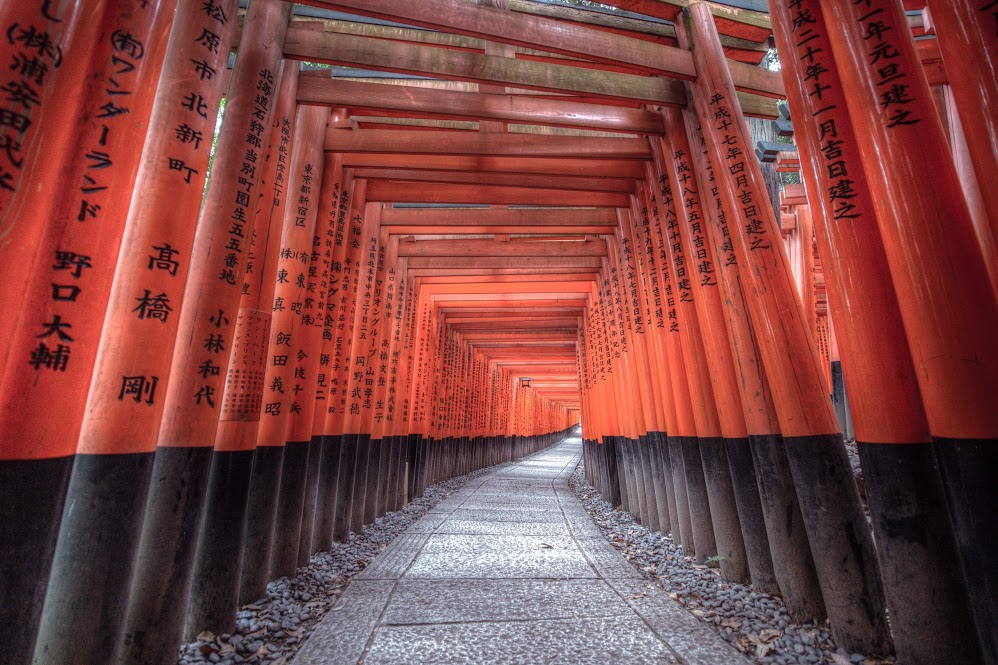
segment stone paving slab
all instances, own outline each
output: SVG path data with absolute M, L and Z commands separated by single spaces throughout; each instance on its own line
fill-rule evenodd
M 344 664 L 384 665 L 395 664 L 561 663 L 584 664 L 669 663 L 679 665 L 745 665 L 749 662 L 640 573 L 604 539 L 567 485 L 582 452 L 577 436 L 528 459 L 481 477 L 437 506 L 394 541 L 352 582 L 336 607 L 325 616 L 296 657 L 293 665 Z
M 491 508 L 477 509 L 470 509 L 460 508 L 453 511 L 449 516 L 453 519 L 506 522 L 519 522 L 523 521 L 536 522 L 547 522 L 564 523 L 564 518 L 560 511 L 528 510 Z
M 466 623 L 489 621 L 529 621 L 624 615 L 632 615 L 633 611 L 611 586 L 601 579 L 548 580 L 541 579 L 491 580 L 424 580 L 406 579 L 400 581 L 382 620 L 383 625 Z
M 399 579 L 411 565 L 414 560 L 429 537 L 429 534 L 410 533 L 406 532 L 398 537 L 376 557 L 366 569 L 357 576 L 357 580 L 392 580 Z
M 348 587 L 339 601 L 327 614 L 318 626 L 334 625 L 336 630 L 314 630 L 306 645 L 294 658 L 295 665 L 323 665 L 336 663 L 349 664 L 359 663 L 363 657 L 368 641 L 388 603 L 395 585 L 395 581 L 370 581 L 355 579 Z
M 745 658 L 720 638 L 708 633 L 710 639 L 705 639 L 705 626 L 683 607 L 648 580 L 607 579 L 607 583 L 614 588 L 656 633 L 661 636 L 687 665 L 743 665 L 747 662 Z
M 564 523 L 550 522 L 520 522 L 477 520 L 464 520 L 449 518 L 435 528 L 435 533 L 446 534 L 508 535 L 543 536 L 561 536 L 566 538 L 570 535 L 567 527 Z
M 596 577 L 596 573 L 571 538 L 556 536 L 518 536 L 433 534 L 426 541 L 419 555 L 406 573 L 408 578 L 488 578 L 553 578 Z
M 376 636 L 364 660 L 365 665 L 406 665 L 430 663 L 442 665 L 464 665 L 484 663 L 514 663 L 518 665 L 605 665 L 609 664 L 620 665 L 655 663 L 677 663 L 665 645 L 652 634 L 640 619 L 632 616 L 528 622 L 509 622 L 415 626 L 393 626 L 382 628 Z

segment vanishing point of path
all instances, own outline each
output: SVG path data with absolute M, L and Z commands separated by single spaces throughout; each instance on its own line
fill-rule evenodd
M 581 439 L 575 434 L 549 449 L 474 480 L 434 508 L 380 554 L 364 572 L 355 578 L 337 605 L 325 616 L 294 660 L 295 665 L 355 664 L 377 665 L 513 663 L 616 664 L 637 663 L 746 664 L 745 659 L 634 568 L 605 541 L 566 483 L 581 458 Z

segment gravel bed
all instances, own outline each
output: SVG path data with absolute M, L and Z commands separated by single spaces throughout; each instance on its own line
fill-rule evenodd
M 682 548 L 672 542 L 672 538 L 638 524 L 630 513 L 614 510 L 587 481 L 581 464 L 570 479 L 570 486 L 604 536 L 628 561 L 753 662 L 779 665 L 830 663 L 836 665 L 891 665 L 895 659 L 872 659 L 837 648 L 831 636 L 828 622 L 799 624 L 793 622 L 779 597 L 757 592 L 749 586 L 724 581 L 716 569 L 696 564 L 694 560 L 683 555 Z
M 283 665 L 289 662 L 322 617 L 332 608 L 353 577 L 362 571 L 392 540 L 440 502 L 475 478 L 503 467 L 507 462 L 429 486 L 423 495 L 400 510 L 386 514 L 364 528 L 362 534 L 351 533 L 347 543 L 334 543 L 331 550 L 313 555 L 308 566 L 298 569 L 293 579 L 283 577 L 268 583 L 267 596 L 241 608 L 238 612 L 235 633 L 217 635 L 209 631 L 199 633 L 197 641 L 180 645 L 178 665 L 198 665 L 206 663 L 234 664 Z

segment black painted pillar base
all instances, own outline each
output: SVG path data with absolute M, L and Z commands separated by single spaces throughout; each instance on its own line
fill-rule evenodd
M 321 437 L 321 452 L 315 522 L 313 537 L 313 553 L 321 551 L 327 551 L 331 548 L 333 540 L 333 526 L 335 521 L 336 503 L 336 481 L 338 472 L 341 437 L 334 435 L 326 435 Z
M 297 567 L 307 566 L 314 550 L 313 544 L 317 497 L 322 448 L 321 437 L 313 436 L 308 445 L 308 451 L 307 468 L 305 477 L 304 498 L 300 522 L 300 531 L 297 561 Z
M 902 663 L 982 663 L 982 658 L 942 486 L 931 443 L 889 444 L 858 443 L 870 511 L 898 661 Z
M 183 627 L 184 615 L 187 605 L 203 505 L 213 450 L 210 446 L 198 447 L 161 447 L 156 450 L 126 615 L 123 652 L 120 663 L 130 665 L 165 662 L 175 658 Z
M 334 530 L 334 538 L 337 542 L 344 543 L 348 541 L 351 528 L 351 514 L 350 510 L 354 467 L 357 448 L 357 435 L 343 434 L 341 438 L 340 452 L 337 471 Z
M 185 641 L 193 641 L 200 632 L 207 630 L 217 633 L 231 632 L 234 626 L 238 602 L 247 502 L 254 450 L 233 452 L 213 451 L 208 486 L 193 575 L 190 600 L 186 611 L 183 635 Z
M 618 436 L 607 437 L 612 443 L 612 451 L 615 456 L 615 464 L 619 486 L 620 507 L 624 511 L 635 514 L 637 510 L 636 497 L 631 478 L 630 464 L 627 455 L 626 438 Z
M 601 444 L 603 451 L 603 458 L 606 464 L 608 485 L 606 499 L 614 509 L 622 507 L 623 499 L 621 491 L 621 486 L 620 475 L 617 462 L 616 445 L 613 437 L 605 436 Z
M 243 605 L 266 596 L 266 586 L 270 579 L 271 555 L 285 450 L 285 446 L 263 446 L 255 448 L 248 495 L 243 550 L 243 563 L 240 576 L 239 604 Z
M 644 438 L 642 445 L 643 468 L 645 469 L 645 478 L 647 498 L 654 525 L 652 528 L 660 533 L 668 533 L 670 527 L 667 502 L 665 496 L 665 489 L 662 480 L 662 472 L 656 448 L 657 444 L 656 433 L 650 432 Z
M 129 589 L 155 453 L 136 454 L 96 455 L 77 455 L 74 462 L 35 649 L 34 662 L 56 665 L 99 665 L 116 662 L 120 656 Z
M 749 578 L 748 565 L 742 533 L 725 446 L 725 442 L 722 438 L 702 437 L 698 439 L 710 512 L 718 555 L 718 561 L 722 577 L 731 582 L 747 582 Z
M 418 452 L 419 445 L 418 440 L 418 435 L 414 434 L 410 434 L 406 436 L 406 459 L 408 466 L 408 473 L 406 482 L 407 486 L 407 492 L 406 501 L 411 502 L 418 496 L 416 493 L 416 487 Z
M 651 438 L 652 444 L 651 452 L 653 456 L 658 473 L 656 477 L 656 488 L 659 504 L 660 514 L 667 518 L 667 530 L 662 533 L 672 533 L 673 541 L 679 544 L 679 520 L 675 504 L 676 500 L 671 467 L 668 451 L 667 435 L 663 432 L 654 432 Z M 664 519 L 662 527 L 666 526 Z
M 674 487 L 679 528 L 679 537 L 678 541 L 683 548 L 685 556 L 695 556 L 695 549 L 692 532 L 692 525 L 689 507 L 689 501 L 686 483 L 681 436 L 667 436 L 668 451 Z
M 359 434 L 355 436 L 356 450 L 352 475 L 352 484 L 349 507 L 350 519 L 350 530 L 356 533 L 361 533 L 365 523 L 365 507 L 368 491 L 367 483 L 368 469 L 371 449 L 370 436 L 365 434 Z
M 826 615 L 824 603 L 811 552 L 811 547 L 804 524 L 781 435 L 749 436 L 763 516 L 766 527 L 775 576 L 790 617 L 800 623 L 823 620 Z
M 871 655 L 890 654 L 893 650 L 885 610 L 883 588 L 870 530 L 866 522 L 852 470 L 840 433 L 797 437 L 784 437 L 786 451 L 822 592 L 836 642 L 845 649 Z
M 0 641 L 4 646 L 4 659 L 12 665 L 26 665 L 31 662 L 62 515 L 64 501 L 74 461 L 73 455 L 59 458 L 32 460 L 0 460 L 0 570 Z
M 986 662 L 990 665 L 998 663 L 998 479 L 998 440 L 937 439 L 935 449 L 949 506 L 949 510 L 970 600 Z
M 378 517 L 394 510 L 395 488 L 395 483 L 397 479 L 396 470 L 397 453 L 394 437 L 385 436 L 381 438 L 382 452 L 380 459 L 380 463 L 382 483 L 380 488 L 377 512 Z
M 270 580 L 286 576 L 293 577 L 298 565 L 298 549 L 300 538 L 309 448 L 308 441 L 286 442 L 281 478 L 280 489 L 274 526 L 274 534 L 271 552 Z
M 372 524 L 378 515 L 377 511 L 382 481 L 380 474 L 382 449 L 381 440 L 372 438 L 368 435 L 364 435 L 368 450 L 366 472 L 364 484 L 365 496 L 362 525 Z
M 703 467 L 701 460 L 699 439 L 692 436 L 678 437 L 681 444 L 686 487 L 689 504 L 693 549 L 693 554 L 698 563 L 704 564 L 717 556 L 717 547 L 712 522 Z
M 753 588 L 761 592 L 771 594 L 779 594 L 779 586 L 776 580 L 766 527 L 759 495 L 758 484 L 749 441 L 745 439 L 725 439 L 727 458 L 749 571 Z

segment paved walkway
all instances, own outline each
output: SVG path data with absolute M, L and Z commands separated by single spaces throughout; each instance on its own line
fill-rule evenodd
M 643 577 L 601 535 L 566 483 L 581 457 L 581 440 L 575 436 L 516 464 L 475 479 L 423 517 L 381 553 L 350 585 L 338 604 L 325 617 L 294 660 L 293 665 L 355 664 L 377 665 L 513 663 L 619 664 L 636 663 L 747 664 L 746 660 L 666 594 Z

